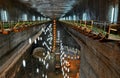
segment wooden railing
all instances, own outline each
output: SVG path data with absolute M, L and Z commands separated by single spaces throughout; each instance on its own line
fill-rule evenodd
M 5 34 L 9 34 L 11 31 L 18 32 L 22 31 L 28 28 L 29 27 L 34 26 L 38 24 L 43 23 L 43 21 L 13 21 L 15 22 L 11 21 L 13 22 L 0 22 L 0 33 Z M 46 22 L 45 20 L 44 22 Z
M 120 24 L 111 24 L 108 26 L 107 33 L 107 38 L 111 39 L 120 40 Z
M 93 20 L 88 21 L 84 21 L 80 20 L 80 22 L 75 22 L 77 23 L 76 25 L 74 21 L 74 24 L 71 25 L 75 26 L 72 28 L 74 28 L 80 31 L 80 32 L 89 33 L 93 33 L 93 34 L 101 37 L 102 38 L 111 39 L 116 40 L 120 40 L 120 24 L 112 24 L 108 22 L 93 21 Z M 69 21 L 65 21 L 65 23 L 71 24 L 73 22 Z

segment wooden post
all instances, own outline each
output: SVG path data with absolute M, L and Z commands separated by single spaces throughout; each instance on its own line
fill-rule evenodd
M 80 19 L 80 27 L 82 23 Z
M 4 30 L 4 22 L 2 22 L 2 30 Z
M 92 19 L 91 22 L 91 29 L 92 31 L 94 21 Z
M 0 29 L 2 32 L 2 23 L 0 21 Z
M 111 26 L 109 26 L 108 25 L 107 30 L 106 38 L 109 38 L 110 32 L 110 30 Z
M 87 26 L 87 21 L 85 21 L 85 29 Z

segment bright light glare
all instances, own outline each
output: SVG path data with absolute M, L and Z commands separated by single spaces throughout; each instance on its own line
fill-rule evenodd
M 24 59 L 23 61 L 22 64 L 23 62 L 23 67 L 26 67 L 26 61 Z
M 82 16 L 83 21 L 86 21 L 87 19 L 87 14 L 85 13 L 83 13 L 83 18 Z
M 33 17 L 32 15 L 32 21 L 35 21 L 36 20 L 34 15 Z
M 37 67 L 36 72 L 39 73 L 39 69 Z
M 37 44 L 37 40 L 35 40 L 34 43 Z
M 23 14 L 22 16 L 22 20 L 25 21 L 27 21 L 27 14 Z
M 67 71 L 70 72 L 70 71 L 69 67 Z
M 38 39 L 39 40 L 40 40 L 39 36 Z
M 8 16 L 6 11 L 5 10 L 1 10 L 1 20 L 5 22 L 9 21 L 8 20 Z
M 32 42 L 31 38 L 29 38 L 29 44 L 33 43 Z
M 115 22 L 114 21 L 114 8 L 112 8 L 111 20 L 111 23 Z
M 47 78 L 47 75 L 45 75 L 45 78 Z
M 76 18 L 76 15 L 73 15 L 73 19 L 75 22 Z
M 39 56 L 39 61 L 41 61 L 41 58 Z
M 40 21 L 40 17 L 38 17 L 37 20 Z
M 59 41 L 60 39 L 60 31 L 57 31 L 57 35 Z
M 44 74 L 42 74 L 42 77 L 44 77 Z

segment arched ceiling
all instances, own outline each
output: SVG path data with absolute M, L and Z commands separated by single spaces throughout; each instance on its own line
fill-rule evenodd
M 73 7 L 73 6 L 77 4 L 80 0 L 19 0 L 23 3 L 24 3 L 30 7 L 36 9 L 36 11 L 40 12 L 42 15 L 52 18 L 54 17 L 58 18 L 62 16 L 65 16 L 63 15 L 70 11 Z

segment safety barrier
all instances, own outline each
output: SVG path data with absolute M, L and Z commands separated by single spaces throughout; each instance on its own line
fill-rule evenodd
M 117 40 L 115 39 L 120 40 L 120 24 L 110 24 L 107 29 L 107 38 L 112 39 L 114 39 Z
M 47 22 L 45 21 L 12 21 L 10 22 L 0 22 L 0 33 L 8 35 L 6 34 L 9 34 L 11 31 L 16 32 L 20 32 L 28 28 L 29 27 L 36 26 L 34 25 L 40 24 L 44 22 Z
M 94 37 L 94 39 L 109 39 L 116 40 L 120 40 L 120 24 L 112 24 L 108 22 L 96 21 L 91 20 L 87 21 L 80 20 L 80 22 L 75 22 L 72 24 L 72 28 L 73 28 L 79 31 L 80 32 L 86 34 L 84 35 L 89 35 L 90 37 Z M 65 23 L 69 24 L 73 23 L 71 21 L 67 22 L 69 21 L 65 21 Z M 78 24 L 75 24 L 76 23 Z

